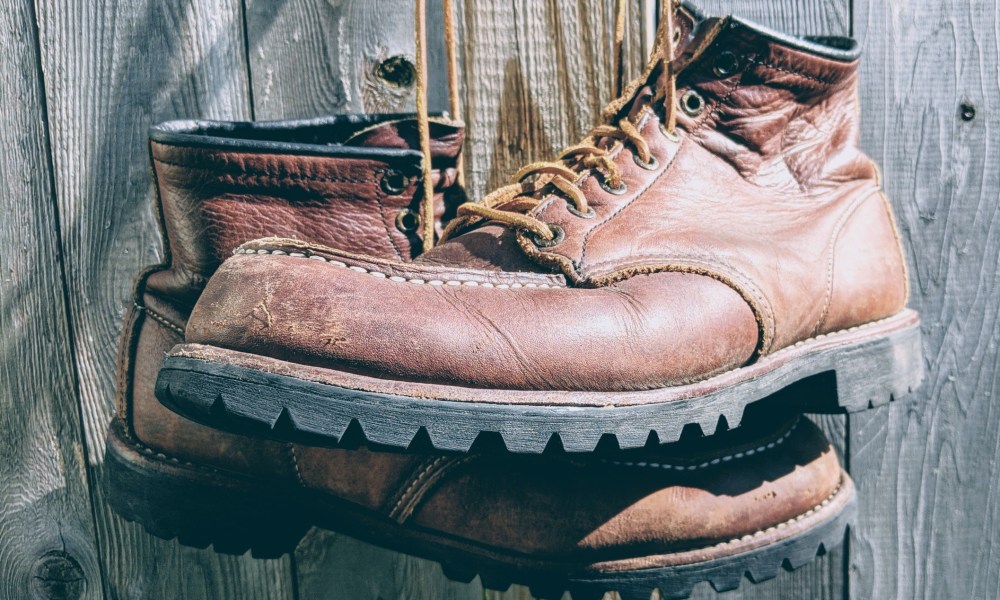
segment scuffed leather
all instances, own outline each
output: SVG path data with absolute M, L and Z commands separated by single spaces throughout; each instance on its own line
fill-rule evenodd
M 118 361 L 117 407 L 126 431 L 147 448 L 183 460 L 231 470 L 289 476 L 295 471 L 292 450 L 288 445 L 216 431 L 183 418 L 162 406 L 154 397 L 154 382 L 166 351 L 183 340 L 182 334 L 191 308 L 212 272 L 237 246 L 251 238 L 279 234 L 324 242 L 352 252 L 408 259 L 418 238 L 403 235 L 395 226 L 396 213 L 403 207 L 416 207 L 417 182 L 414 176 L 402 191 L 388 196 L 380 187 L 379 177 L 390 167 L 412 174 L 418 171 L 419 157 L 404 151 L 416 147 L 414 119 L 405 117 L 352 119 L 348 116 L 301 122 L 255 124 L 186 122 L 164 124 L 158 131 L 169 133 L 170 144 L 150 141 L 168 263 L 141 275 L 123 330 Z M 462 146 L 462 128 L 436 123 L 432 128 L 439 219 L 462 196 L 455 184 L 455 164 Z
M 164 226 L 171 251 L 170 268 L 149 277 L 150 288 L 192 306 L 209 275 L 241 242 L 271 235 L 307 240 L 356 253 L 411 260 L 421 247 L 417 232 L 403 233 L 396 225 L 397 215 L 406 208 L 418 212 L 419 199 L 420 155 L 416 152 L 397 152 L 416 148 L 414 119 L 395 119 L 359 130 L 339 145 L 340 155 L 329 155 L 329 145 L 298 146 L 297 152 L 280 152 L 266 145 L 254 149 L 253 141 L 242 140 L 238 147 L 205 143 L 180 145 L 151 142 L 150 147 Z M 455 203 L 462 200 L 461 192 L 454 187 L 456 158 L 463 140 L 462 129 L 438 124 L 432 127 L 435 187 L 439 192 L 436 212 L 438 220 L 453 212 Z M 381 180 L 393 171 L 402 174 L 406 183 L 399 191 L 386 191 Z
M 907 299 L 905 265 L 893 218 L 884 200 L 875 164 L 858 148 L 857 60 L 834 48 L 821 56 L 814 42 L 787 40 L 731 18 L 680 77 L 678 96 L 695 89 L 707 105 L 697 117 L 681 112 L 679 140 L 663 134 L 651 84 L 639 87 L 621 115 L 632 115 L 658 164 L 653 170 L 640 167 L 627 144 L 611 154 L 628 188 L 621 196 L 603 190 L 599 175 L 582 176 L 579 184 L 596 216 L 585 219 L 571 213 L 562 195 L 543 197 L 533 216 L 563 229 L 566 238 L 551 247 L 539 247 L 528 236 L 491 223 L 447 241 L 410 265 L 364 262 L 345 255 L 334 261 L 347 267 L 271 255 L 237 256 L 227 262 L 209 285 L 188 329 L 190 341 L 383 377 L 496 389 L 631 391 L 680 385 L 738 367 L 810 337 L 892 317 L 904 309 Z M 481 285 L 492 277 L 493 282 L 559 277 L 567 287 L 513 290 Z M 254 248 L 313 254 L 327 252 L 321 246 L 270 241 Z M 734 54 L 738 68 L 726 76 L 714 68 L 724 53 Z M 252 308 L 266 305 L 270 326 L 262 327 Z M 444 285 L 412 285 L 411 279 L 444 281 Z M 453 281 L 462 270 L 477 275 Z
M 447 282 L 493 282 L 494 287 L 515 282 L 491 271 L 456 270 L 448 277 L 442 269 L 423 274 L 420 264 L 379 277 L 307 258 L 256 254 L 237 254 L 213 277 L 194 310 L 186 332 L 187 342 L 208 344 L 307 364 L 333 366 L 395 379 L 507 389 L 624 390 L 645 379 L 652 388 L 683 379 L 693 372 L 736 368 L 750 357 L 757 343 L 753 314 L 739 295 L 713 278 L 676 273 L 641 276 L 603 288 L 583 289 L 526 287 L 512 288 L 454 285 Z M 387 323 L 381 315 L 402 315 L 413 309 L 413 297 L 420 297 L 419 313 Z M 550 279 L 537 275 L 520 278 L 520 285 L 545 285 Z M 393 281 L 389 276 L 429 282 L 438 279 L 442 285 Z M 274 245 L 292 252 L 291 246 Z
M 648 466 L 682 462 L 675 447 L 667 446 L 651 454 L 624 458 L 628 462 L 643 462 L 642 466 L 529 458 L 518 460 L 508 457 L 477 457 L 449 473 L 423 501 L 412 517 L 412 525 L 466 539 L 486 546 L 533 557 L 574 558 L 606 561 L 687 549 L 728 541 L 792 519 L 825 501 L 841 483 L 841 469 L 836 455 L 813 423 L 803 420 L 783 444 L 753 457 L 730 460 L 716 467 L 679 472 Z M 740 447 L 722 443 L 702 463 L 740 451 Z M 599 482 L 600 492 L 595 494 L 595 482 Z

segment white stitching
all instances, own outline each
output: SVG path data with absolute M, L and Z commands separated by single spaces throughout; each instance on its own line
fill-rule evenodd
M 135 303 L 134 305 L 138 310 L 143 311 L 153 319 L 177 334 L 183 337 L 185 333 L 184 329 L 168 320 L 168 319 L 149 308 Z
M 832 500 L 838 495 L 843 487 L 843 481 L 841 481 L 832 493 L 824 500 L 806 512 L 780 523 L 762 530 L 723 542 L 710 547 L 711 548 L 718 548 L 742 542 L 750 541 L 765 534 L 773 532 L 800 521 L 816 513 L 829 505 Z
M 446 456 L 441 456 L 434 459 L 423 467 L 411 481 L 399 497 L 392 510 L 389 514 L 390 518 L 398 519 L 402 507 L 408 499 L 411 492 L 415 486 L 423 480 L 431 472 L 439 465 L 443 462 L 447 461 L 450 457 Z
M 307 258 L 313 260 L 321 261 L 334 266 L 347 268 L 358 273 L 368 274 L 378 278 L 383 278 L 395 282 L 406 282 L 414 284 L 425 284 L 433 286 L 456 286 L 479 287 L 491 289 L 551 289 L 566 288 L 562 285 L 546 283 L 527 283 L 497 284 L 468 280 L 429 280 L 414 278 L 406 278 L 398 276 L 389 276 L 383 272 L 366 269 L 360 266 L 350 265 L 340 261 L 325 258 L 318 255 L 308 255 L 304 253 L 262 249 L 249 249 L 237 248 L 233 254 L 252 254 L 256 255 L 267 254 L 284 255 L 297 258 Z
M 297 455 L 295 451 L 294 444 L 288 442 L 287 448 L 298 483 L 303 487 L 309 488 L 310 487 L 304 479 L 300 470 L 298 459 Z
M 801 340 L 770 353 L 763 355 L 762 358 L 772 358 L 814 341 L 843 334 L 850 333 L 878 326 L 898 317 L 902 313 L 898 313 L 885 318 L 839 330 L 825 333 Z M 471 287 L 480 287 L 490 289 L 522 289 L 526 288 L 561 289 L 568 287 L 560 284 L 541 284 L 529 283 L 497 284 L 485 282 L 454 280 L 456 283 L 449 285 L 465 285 Z M 313 255 L 296 252 L 286 252 L 278 250 L 256 250 L 238 248 L 233 254 L 270 254 L 285 255 L 298 258 L 310 258 L 323 261 L 329 264 L 340 267 L 348 267 L 346 263 Z M 405 282 L 418 285 L 422 284 L 443 285 L 440 281 L 436 283 L 417 278 L 406 278 L 398 276 L 388 276 L 387 280 L 395 282 Z M 378 272 L 351 266 L 350 268 L 359 272 L 372 274 Z M 749 367 L 740 367 L 738 370 Z
M 770 450 L 785 442 L 799 426 L 798 420 L 781 437 L 767 444 L 744 451 L 716 458 L 699 464 L 685 465 L 678 465 L 647 461 L 625 461 L 602 459 L 601 462 L 616 466 L 648 468 L 679 471 L 691 471 L 708 468 L 717 465 L 721 462 L 728 462 L 734 459 L 740 459 Z

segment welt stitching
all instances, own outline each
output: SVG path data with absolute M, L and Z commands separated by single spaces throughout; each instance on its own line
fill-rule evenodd
M 719 457 L 697 464 L 686 465 L 678 464 L 669 464 L 650 460 L 646 461 L 625 461 L 604 459 L 600 462 L 616 466 L 637 467 L 663 470 L 686 471 L 692 471 L 704 469 L 724 463 L 742 459 L 771 450 L 784 443 L 798 428 L 800 421 L 796 420 L 794 424 L 782 435 L 769 443 L 753 448 Z
M 281 250 L 258 249 L 260 250 L 238 248 L 233 254 L 260 255 L 282 255 L 294 258 L 305 258 L 324 262 L 331 265 L 370 275 L 380 279 L 386 279 L 390 281 L 433 286 L 455 286 L 480 287 L 490 289 L 551 289 L 567 287 L 562 285 L 553 283 L 522 283 L 498 284 L 468 280 L 452 280 L 438 279 L 430 280 L 419 278 L 407 278 L 399 276 L 390 276 L 383 272 L 369 269 L 316 255 L 309 255 L 299 252 L 288 252 Z
M 319 176 L 279 172 L 257 169 L 226 170 L 195 166 L 177 162 L 173 162 L 161 159 L 154 159 L 155 162 L 190 170 L 204 172 L 233 177 L 242 180 L 252 180 L 295 181 L 307 181 L 366 184 L 375 182 L 374 178 L 323 177 Z M 374 171 L 378 173 L 384 173 L 382 169 Z
M 760 60 L 753 57 L 748 57 L 748 62 L 760 66 L 793 75 L 799 76 L 810 80 L 829 85 L 836 83 L 836 80 L 825 79 L 809 74 L 769 62 Z
M 780 523 L 762 530 L 723 542 L 710 547 L 711 548 L 719 548 L 741 542 L 750 541 L 761 536 L 784 528 L 811 516 L 828 506 L 833 499 L 839 494 L 843 488 L 843 478 L 831 494 L 821 502 L 804 513 Z

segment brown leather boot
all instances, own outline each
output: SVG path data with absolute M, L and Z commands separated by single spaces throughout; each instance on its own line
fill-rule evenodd
M 664 598 L 687 598 L 696 583 L 707 580 L 718 591 L 738 588 L 745 573 L 754 583 L 775 577 L 781 570 L 799 567 L 841 542 L 855 509 L 855 488 L 820 431 L 807 419 L 767 416 L 766 422 L 708 438 L 642 450 L 576 458 L 568 455 L 522 456 L 492 452 L 457 455 L 325 449 L 295 445 L 286 448 L 287 472 L 277 473 L 252 465 L 239 469 L 217 469 L 146 451 L 129 442 L 117 423 L 109 442 L 106 464 L 118 511 L 159 536 L 224 552 L 276 556 L 292 550 L 311 525 L 331 529 L 374 544 L 441 562 L 448 577 L 469 582 L 478 574 L 486 587 L 503 590 L 513 582 L 530 586 L 535 597 L 558 598 L 568 589 L 574 599 L 600 598 L 605 591 L 618 590 L 625 600 L 647 599 L 656 587 Z
M 112 433 L 147 454 L 160 454 L 222 468 L 253 468 L 268 474 L 291 473 L 285 445 L 222 433 L 192 422 L 164 408 L 153 396 L 154 381 L 166 351 L 181 341 L 190 310 L 213 271 L 241 242 L 265 235 L 282 235 L 317 241 L 348 251 L 407 260 L 419 251 L 418 185 L 422 153 L 417 151 L 416 121 L 411 117 L 338 116 L 324 119 L 262 123 L 235 123 L 183 121 L 167 123 L 152 129 L 150 147 L 166 261 L 138 277 L 133 306 L 127 311 L 118 358 L 117 419 Z M 437 213 L 442 218 L 462 200 L 462 191 L 453 185 L 463 138 L 463 128 L 441 121 L 432 124 L 432 147 Z
M 318 245 L 273 239 L 248 243 L 212 278 L 187 327 L 187 344 L 172 351 L 158 380 L 162 402 L 214 426 L 297 440 L 336 442 L 354 420 L 372 442 L 405 447 L 422 428 L 440 449 L 467 450 L 481 432 L 498 432 L 514 452 L 541 452 L 556 434 L 568 451 L 589 451 L 607 434 L 625 448 L 678 439 L 685 426 L 695 424 L 710 435 L 721 421 L 735 427 L 747 405 L 799 381 L 795 408 L 816 411 L 860 410 L 908 393 L 922 380 L 919 317 L 907 307 L 907 276 L 896 225 L 873 162 L 858 148 L 858 45 L 846 38 L 794 38 L 731 17 L 703 20 L 693 29 L 664 27 L 663 37 L 679 41 L 669 61 L 656 60 L 607 113 L 609 122 L 555 162 L 530 165 L 517 175 L 518 182 L 460 210 L 441 245 L 411 264 L 353 257 Z

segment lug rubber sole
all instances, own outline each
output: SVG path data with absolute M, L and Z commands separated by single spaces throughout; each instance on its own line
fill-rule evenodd
M 786 524 L 724 544 L 732 553 L 718 559 L 683 561 L 688 555 L 697 556 L 700 550 L 660 557 L 671 566 L 624 570 L 591 566 L 575 567 L 564 564 L 525 563 L 523 558 L 502 555 L 471 545 L 464 546 L 430 532 L 407 528 L 348 503 L 321 498 L 319 493 L 283 483 L 258 480 L 173 459 L 127 440 L 117 422 L 110 430 L 106 449 L 104 486 L 110 506 L 123 518 L 138 523 L 155 536 L 200 548 L 211 546 L 218 552 L 272 558 L 292 551 L 313 524 L 388 548 L 438 562 L 449 579 L 469 583 L 478 575 L 485 587 L 504 591 L 514 583 L 528 586 L 537 598 L 559 598 L 568 590 L 574 599 L 602 598 L 606 591 L 618 591 L 624 600 L 646 600 L 656 588 L 664 599 L 687 599 L 696 584 L 707 580 L 717 592 L 739 588 L 744 578 L 754 583 L 774 578 L 783 570 L 794 570 L 840 544 L 857 509 L 854 487 L 847 475 L 839 491 L 822 505 Z
M 486 390 L 418 383 L 388 381 L 197 344 L 177 346 L 165 360 L 156 384 L 157 398 L 175 412 L 207 425 L 238 433 L 314 445 L 336 446 L 346 439 L 359 440 L 381 447 L 410 448 L 416 441 L 442 451 L 467 452 L 481 438 L 499 438 L 509 452 L 541 453 L 553 445 L 570 452 L 593 452 L 600 443 L 627 449 L 677 441 L 690 428 L 707 436 L 739 425 L 748 406 L 760 400 L 799 412 L 825 413 L 854 412 L 887 403 L 914 391 L 924 377 L 919 317 L 911 310 L 896 317 L 836 334 L 825 335 L 776 352 L 748 366 L 688 385 L 640 392 L 559 392 Z

